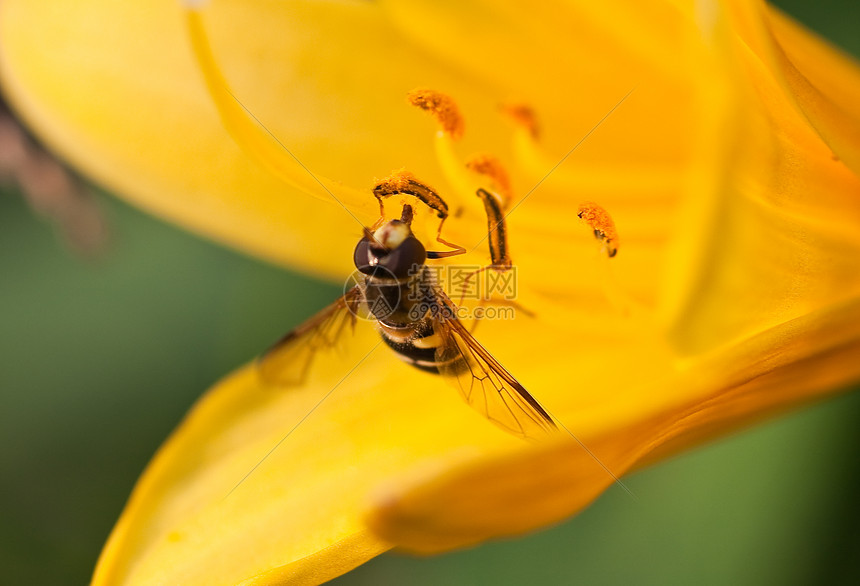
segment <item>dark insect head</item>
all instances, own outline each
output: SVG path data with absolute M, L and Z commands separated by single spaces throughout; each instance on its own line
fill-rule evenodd
M 359 271 L 370 276 L 404 279 L 412 275 L 416 267 L 423 265 L 427 257 L 425 248 L 412 232 L 411 227 L 413 213 L 410 205 L 404 205 L 401 219 L 394 219 L 384 224 L 374 232 L 365 228 L 365 234 L 356 247 L 354 254 L 354 264 Z

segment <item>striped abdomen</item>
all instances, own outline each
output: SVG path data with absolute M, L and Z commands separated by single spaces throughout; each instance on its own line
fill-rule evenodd
M 442 338 L 434 329 L 433 321 L 429 318 L 425 318 L 418 322 L 406 325 L 388 324 L 381 320 L 378 324 L 381 335 L 386 344 L 397 353 L 398 357 L 415 367 L 435 374 L 439 373 L 436 357 L 436 349 L 442 342 Z
M 365 284 L 365 302 L 375 318 L 381 335 L 386 344 L 404 361 L 424 371 L 435 373 L 439 373 L 436 363 L 436 348 L 443 341 L 434 328 L 434 323 L 429 314 L 429 309 L 435 302 L 431 280 L 422 267 L 420 276 L 407 279 L 381 279 L 374 277 L 367 277 Z

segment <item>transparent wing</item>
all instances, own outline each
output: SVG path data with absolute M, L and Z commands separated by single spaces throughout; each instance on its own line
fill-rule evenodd
M 354 329 L 358 309 L 362 300 L 362 292 L 360 286 L 356 286 L 335 302 L 287 334 L 258 359 L 258 369 L 262 380 L 267 384 L 279 386 L 298 386 L 305 380 L 309 370 L 318 352 L 336 347 L 339 341 Z
M 552 418 L 533 396 L 474 338 L 461 322 L 454 317 L 454 304 L 440 291 L 439 298 L 443 306 L 442 314 L 434 324 L 435 331 L 440 332 L 444 342 L 437 348 L 436 359 L 440 373 L 460 390 L 467 403 L 497 425 L 510 433 L 529 439 L 539 439 L 556 430 L 557 426 Z

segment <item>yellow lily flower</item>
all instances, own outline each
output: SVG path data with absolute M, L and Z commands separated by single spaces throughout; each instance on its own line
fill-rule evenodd
M 518 279 L 517 301 L 531 315 L 481 322 L 477 335 L 569 432 L 532 445 L 500 430 L 471 410 L 438 378 L 403 364 L 365 327 L 341 356 L 319 359 L 302 387 L 283 392 L 262 385 L 254 364 L 239 370 L 211 389 L 158 454 L 137 486 L 101 557 L 94 583 L 316 583 L 337 576 L 393 546 L 431 553 L 532 530 L 578 512 L 624 473 L 745 423 L 832 392 L 860 378 L 860 205 L 860 67 L 760 1 L 547 3 L 528 6 L 386 2 L 214 3 L 201 9 L 189 35 L 182 8 L 171 0 L 140 4 L 85 0 L 73 4 L 8 0 L 0 4 L 0 70 L 8 96 L 44 140 L 90 175 L 144 208 L 255 255 L 335 279 L 348 275 L 359 226 L 376 220 L 373 180 L 403 166 L 436 187 L 459 212 L 445 224 L 444 239 L 473 248 L 465 264 L 485 265 L 487 224 L 465 156 L 477 150 L 498 155 L 512 182 L 507 230 Z M 301 161 L 293 163 L 220 95 L 210 74 L 208 89 L 189 40 L 203 31 L 234 95 Z M 421 86 L 442 90 L 455 101 L 466 123 L 461 141 L 404 102 L 405 93 Z M 579 214 L 609 230 L 598 209 L 608 211 L 617 232 L 618 255 L 610 259 Z M 512 126 L 498 112 L 499 103 L 524 105 Z M 424 209 L 421 228 L 432 237 Z

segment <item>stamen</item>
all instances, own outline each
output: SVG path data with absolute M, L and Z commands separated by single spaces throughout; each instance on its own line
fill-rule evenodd
M 618 238 L 615 226 L 611 217 L 607 211 L 596 203 L 590 202 L 585 202 L 579 206 L 578 217 L 585 221 L 592 229 L 596 238 L 603 244 L 603 248 L 609 258 L 615 257 L 618 251 Z
M 464 120 L 455 102 L 450 96 L 434 90 L 424 89 L 410 91 L 407 96 L 409 103 L 431 114 L 436 120 L 440 127 L 435 136 L 434 144 L 439 165 L 447 181 L 464 202 L 469 202 L 476 189 L 480 187 L 466 171 L 461 158 L 457 155 L 454 143 L 462 137 L 464 126 Z
M 537 122 L 537 117 L 533 108 L 525 104 L 518 103 L 512 104 L 504 104 L 500 107 L 501 111 L 505 114 L 520 128 L 526 131 L 533 140 L 539 139 L 539 128 Z
M 619 314 L 628 318 L 647 319 L 647 313 L 643 305 L 632 296 L 622 287 L 614 271 L 619 267 L 618 263 L 609 261 L 616 256 L 618 251 L 618 237 L 615 225 L 609 213 L 601 206 L 592 202 L 585 202 L 580 205 L 578 215 L 591 229 L 595 237 L 601 244 L 600 249 L 606 256 L 595 264 L 595 279 L 601 282 L 605 297 L 610 304 Z
M 482 189 L 477 189 L 477 195 L 484 204 L 487 215 L 488 225 L 488 239 L 491 258 L 492 268 L 498 271 L 505 271 L 513 265 L 507 247 L 507 241 L 505 217 L 501 208 L 501 203 L 497 195 Z
M 469 158 L 466 163 L 466 167 L 474 172 L 489 178 L 491 185 L 501 198 L 503 209 L 507 209 L 510 203 L 512 195 L 512 191 L 510 178 L 506 169 L 498 158 L 492 155 L 486 154 L 476 154 Z
M 501 111 L 516 125 L 512 138 L 514 155 L 520 166 L 530 173 L 534 182 L 540 179 L 552 168 L 553 182 L 557 181 L 559 174 L 563 169 L 555 168 L 555 162 L 549 162 L 538 145 L 538 138 L 539 134 L 536 113 L 530 106 L 523 104 L 501 105 Z
M 436 241 L 453 249 L 452 251 L 439 252 L 435 251 L 427 251 L 427 257 L 437 259 L 462 254 L 466 252 L 465 248 L 442 239 L 441 234 L 443 225 L 449 214 L 447 203 L 430 187 L 419 181 L 410 173 L 404 170 L 400 170 L 393 173 L 388 177 L 378 182 L 372 191 L 379 201 L 380 211 L 380 219 L 376 224 L 381 224 L 385 215 L 383 199 L 401 193 L 413 196 L 435 211 L 440 220 L 437 230 Z
M 480 268 L 467 276 L 460 285 L 461 296 L 458 304 L 462 305 L 464 299 L 471 286 L 471 282 L 482 273 L 491 269 L 499 273 L 503 273 L 511 269 L 513 265 L 507 246 L 507 232 L 505 218 L 502 208 L 500 199 L 498 195 L 479 187 L 475 193 L 483 203 L 486 210 L 488 231 L 487 238 L 491 260 L 491 264 Z
M 464 121 L 454 100 L 445 94 L 431 89 L 417 89 L 407 93 L 407 98 L 410 104 L 424 110 L 434 117 L 444 132 L 456 140 L 462 137 L 464 129 Z
M 402 193 L 416 197 L 426 205 L 437 212 L 438 217 L 444 220 L 448 215 L 448 206 L 436 192 L 429 186 L 420 182 L 410 173 L 404 170 L 399 170 L 378 182 L 372 191 L 380 203 L 380 215 L 384 215 L 384 207 L 383 200 L 388 197 Z

